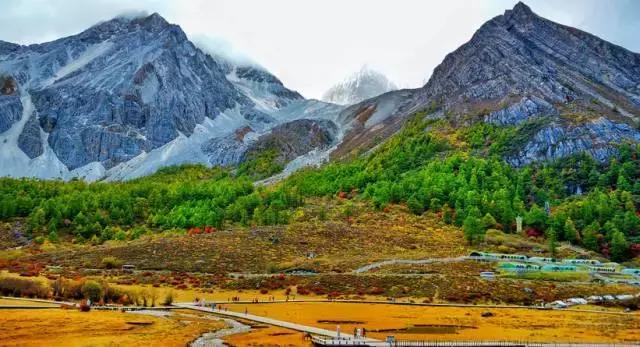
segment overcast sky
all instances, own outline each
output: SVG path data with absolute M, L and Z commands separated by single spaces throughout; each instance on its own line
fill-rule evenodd
M 516 0 L 446 0 L 438 1 L 414 0 L 159 0 L 0 0 L 0 40 L 24 44 L 44 42 L 80 32 L 97 22 L 125 13 L 138 12 L 158 12 L 169 21 L 180 25 L 190 37 L 215 43 L 236 56 L 248 56 L 272 72 L 290 88 L 297 90 L 307 97 L 319 98 L 329 87 L 366 64 L 382 72 L 401 87 L 417 87 L 423 84 L 445 55 L 467 41 L 483 22 L 514 6 Z M 537 13 L 549 19 L 587 31 L 635 52 L 640 52 L 640 0 L 528 0 L 527 4 Z

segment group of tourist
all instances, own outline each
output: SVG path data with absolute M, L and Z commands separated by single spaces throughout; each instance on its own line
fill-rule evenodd
M 365 339 L 366 337 L 366 328 L 362 327 L 363 328 L 354 327 L 354 333 L 353 331 L 354 339 Z
M 353 334 L 353 338 L 356 339 L 366 339 L 366 332 L 367 334 L 366 328 L 362 327 L 363 328 L 355 327 L 354 326 Z M 340 325 L 336 325 L 336 336 L 339 340 L 340 339 L 342 338 Z

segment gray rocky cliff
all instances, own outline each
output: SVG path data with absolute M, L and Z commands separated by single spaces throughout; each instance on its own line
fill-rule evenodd
M 159 147 L 177 138 L 179 134 L 190 136 L 197 125 L 207 118 L 213 119 L 225 110 L 237 108 L 257 118 L 261 112 L 253 109 L 253 102 L 234 87 L 213 58 L 201 51 L 190 42 L 180 27 L 168 23 L 156 13 L 147 17 L 131 19 L 117 18 L 97 25 L 77 35 L 42 44 L 27 46 L 10 45 L 0 51 L 0 73 L 15 76 L 21 87 L 31 95 L 41 128 L 48 133 L 48 143 L 62 163 L 72 170 L 92 162 L 100 162 L 107 168 Z M 8 105 L 0 116 L 0 131 L 5 130 L 20 117 L 20 108 L 15 96 L 2 95 L 0 103 Z M 34 122 L 28 121 L 20 148 L 29 148 L 28 138 L 36 139 Z M 29 157 L 39 152 L 29 149 Z
M 551 118 L 551 125 L 533 134 L 523 143 L 514 144 L 513 155 L 504 159 L 516 166 L 538 161 L 556 159 L 583 152 L 603 161 L 613 154 L 617 145 L 626 141 L 638 142 L 640 114 L 640 55 L 580 30 L 552 22 L 537 15 L 526 4 L 518 3 L 515 7 L 485 23 L 468 42 L 446 56 L 442 63 L 437 66 L 426 85 L 420 89 L 392 92 L 344 109 L 341 118 L 352 124 L 372 110 L 384 115 L 377 117 L 385 121 L 374 126 L 355 127 L 344 137 L 365 139 L 375 135 L 389 136 L 397 131 L 404 120 L 414 112 L 427 110 L 430 117 L 444 118 L 454 126 L 467 126 L 476 122 L 486 122 L 500 126 L 520 126 L 538 118 Z M 385 107 L 390 99 L 395 99 L 393 107 Z M 348 147 L 352 150 L 357 144 Z

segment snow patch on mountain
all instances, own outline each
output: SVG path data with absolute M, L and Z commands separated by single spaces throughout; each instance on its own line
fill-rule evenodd
M 93 181 L 104 177 L 105 169 L 101 164 L 96 162 L 81 168 L 71 171 L 60 161 L 48 143 L 48 134 L 40 129 L 40 134 L 44 148 L 43 153 L 37 157 L 32 159 L 27 156 L 18 146 L 18 139 L 23 130 L 26 123 L 33 115 L 35 111 L 30 94 L 23 90 L 20 98 L 23 108 L 23 113 L 21 118 L 18 122 L 14 123 L 8 131 L 0 134 L 0 176 L 19 177 L 34 177 L 47 179 L 60 178 L 67 180 L 74 178 L 81 178 L 89 181 Z
M 127 180 L 140 177 L 151 174 L 163 167 L 167 166 L 191 163 L 198 163 L 209 164 L 209 157 L 202 149 L 202 145 L 207 141 L 213 138 L 221 137 L 231 133 L 236 129 L 250 124 L 243 116 L 240 112 L 240 108 L 236 107 L 220 114 L 219 116 L 212 120 L 208 118 L 201 124 L 197 125 L 192 135 L 188 137 L 182 134 L 170 142 L 158 148 L 148 152 L 144 152 L 131 160 L 120 164 L 106 171 L 107 181 Z
M 241 112 L 240 107 L 227 110 L 212 120 L 208 118 L 201 124 L 197 125 L 192 135 L 187 137 L 183 134 L 170 142 L 156 149 L 141 154 L 131 160 L 120 164 L 106 171 L 105 175 L 107 181 L 129 180 L 151 174 L 163 167 L 191 163 L 198 163 L 208 165 L 225 161 L 212 156 L 221 154 L 206 151 L 206 145 L 209 141 L 233 135 L 238 129 L 248 127 L 252 131 L 245 135 L 245 141 L 250 142 L 262 135 L 269 133 L 273 127 L 299 119 L 327 119 L 335 122 L 342 107 L 313 100 L 299 100 L 271 114 L 275 122 L 267 123 L 247 119 Z M 311 153 L 304 159 L 294 159 L 291 166 L 285 170 L 289 173 L 298 168 L 309 165 L 314 165 L 327 159 L 328 153 L 320 155 Z
M 276 111 L 279 107 L 278 102 L 280 98 L 269 91 L 269 85 L 265 83 L 257 82 L 241 78 L 237 76 L 236 68 L 234 68 L 232 72 L 227 75 L 227 79 L 231 82 L 246 96 L 256 105 L 257 109 L 267 113 Z
M 47 87 L 68 75 L 81 69 L 95 59 L 107 52 L 113 46 L 113 42 L 109 41 L 103 41 L 105 42 L 98 43 L 88 47 L 80 56 L 63 66 L 51 77 L 42 82 L 40 86 L 42 88 Z

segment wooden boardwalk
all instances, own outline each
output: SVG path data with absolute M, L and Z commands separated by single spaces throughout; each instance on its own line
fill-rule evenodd
M 625 347 L 640 346 L 636 344 L 587 344 L 540 343 L 522 342 L 496 341 L 395 341 L 391 342 L 373 341 L 368 341 L 360 339 L 335 339 L 315 336 L 312 340 L 314 346 L 319 347 L 615 347 Z
M 352 334 L 330 330 L 294 323 L 274 319 L 253 314 L 222 310 L 182 303 L 174 306 L 209 313 L 231 318 L 242 319 L 289 329 L 314 335 L 312 341 L 315 346 L 334 347 L 338 347 L 342 346 L 347 347 L 606 347 L 610 346 L 621 347 L 640 347 L 640 344 L 578 344 L 544 343 L 518 342 L 496 341 L 465 342 L 425 341 L 398 341 L 390 343 L 370 338 L 363 338 L 355 339 Z
M 349 347 L 600 347 L 611 346 L 622 347 L 633 346 L 640 347 L 640 342 L 635 344 L 572 344 L 493 341 L 468 342 L 422 341 L 396 341 L 391 343 L 369 338 L 355 339 L 353 335 L 346 332 L 337 333 L 337 331 L 325 329 L 259 316 L 253 314 L 214 309 L 195 305 L 191 303 L 177 303 L 170 307 L 143 308 L 139 307 L 126 307 L 125 310 L 154 310 L 189 309 L 230 318 L 240 319 L 289 329 L 314 335 L 312 342 L 317 346 L 334 347 L 342 346 Z M 21 300 L 45 304 L 74 305 L 74 303 L 35 299 L 27 299 L 2 297 L 6 299 Z M 60 306 L 17 306 L 11 305 L 2 308 L 21 309 L 46 309 L 56 308 Z M 98 310 L 120 310 L 124 307 L 92 307 Z M 607 312 L 594 312 L 598 313 L 609 313 Z M 223 304 L 234 304 L 234 302 L 228 303 Z
M 198 306 L 191 304 L 173 304 L 178 307 L 205 312 L 231 318 L 243 319 L 251 321 L 275 326 L 289 329 L 310 334 L 323 336 L 336 339 L 340 338 L 343 341 L 353 340 L 354 336 L 352 334 L 330 330 L 283 321 L 261 316 L 254 315 L 249 313 L 244 313 L 222 310 L 214 309 L 207 307 Z M 374 343 L 378 343 L 381 341 L 367 338 L 368 339 L 358 341 Z

